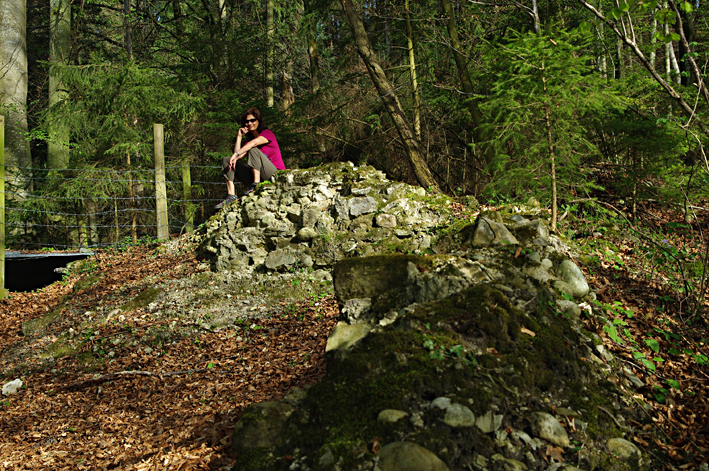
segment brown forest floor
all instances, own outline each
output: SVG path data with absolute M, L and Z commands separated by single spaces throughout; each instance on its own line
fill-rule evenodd
M 283 397 L 291 388 L 316 382 L 324 372 L 324 344 L 338 314 L 333 297 L 286 306 L 279 315 L 253 322 L 248 334 L 238 341 L 233 330 L 200 333 L 171 343 L 156 344 L 153 352 L 145 353 L 144 346 L 119 349 L 112 361 L 85 363 L 80 355 L 64 357 L 47 369 L 36 355 L 57 338 L 55 334 L 81 322 L 65 309 L 61 320 L 49 324 L 53 333 L 30 343 L 22 341 L 22 322 L 44 315 L 62 302 L 76 279 L 64 284 L 58 282 L 38 293 L 13 293 L 11 299 L 0 304 L 0 372 L 13 367 L 16 373 L 2 382 L 21 377 L 28 387 L 19 394 L 0 398 L 0 470 L 38 469 L 130 469 L 135 470 L 224 469 L 234 461 L 229 454 L 231 430 L 247 404 Z M 105 276 L 98 287 L 80 293 L 77 300 L 87 311 L 128 282 L 159 272 L 181 277 L 197 269 L 198 263 L 192 256 L 151 258 L 144 248 L 121 254 L 102 253 L 97 256 Z M 126 320 L 101 332 L 101 338 L 108 338 L 128 325 L 137 340 L 156 341 L 142 337 L 151 333 L 139 310 L 126 314 Z M 15 359 L 22 355 L 21 365 Z
M 140 310 L 128 313 L 122 325 L 106 326 L 100 337 L 108 338 L 127 328 L 137 339 L 155 344 L 153 351 L 147 354 L 144 347 L 122 347 L 110 361 L 88 362 L 80 355 L 65 357 L 48 367 L 38 356 L 61 332 L 80 322 L 83 313 L 65 310 L 62 317 L 50 324 L 46 337 L 30 339 L 22 337 L 22 322 L 43 316 L 61 304 L 78 279 L 69 279 L 35 293 L 15 293 L 0 305 L 0 372 L 14 371 L 1 382 L 21 377 L 28 387 L 19 394 L 0 398 L 0 470 L 39 469 L 118 469 L 133 470 L 228 469 L 235 459 L 229 454 L 231 431 L 247 404 L 283 397 L 291 388 L 317 382 L 324 372 L 324 345 L 339 313 L 333 297 L 280 307 L 270 318 L 261 320 L 240 339 L 230 330 L 198 334 L 163 343 L 152 334 L 157 323 L 145 320 Z M 649 265 L 647 254 L 658 249 L 650 241 L 625 229 L 615 239 L 596 231 L 598 219 L 576 219 L 561 228 L 565 231 L 573 230 L 576 240 L 599 258 L 587 271 L 588 280 L 624 337 L 623 345 L 610 339 L 603 325 L 594 318 L 585 318 L 586 328 L 599 334 L 606 345 L 646 385 L 627 393 L 646 405 L 654 425 L 636 429 L 632 439 L 642 448 L 651 440 L 665 450 L 663 469 L 692 469 L 709 460 L 709 368 L 697 354 L 707 355 L 709 331 L 704 317 L 692 315 L 670 285 L 677 274 Z M 163 279 L 175 279 L 200 270 L 192 255 L 156 257 L 143 247 L 124 253 L 101 252 L 96 257 L 105 276 L 97 287 L 75 294 L 75 299 L 86 311 L 97 305 L 126 302 L 115 296 L 127 282 L 162 272 Z M 691 251 L 703 251 L 699 231 L 709 238 L 709 222 L 666 233 L 667 243 Z M 681 222 L 681 215 L 650 207 L 643 213 L 645 229 L 663 229 L 672 221 Z M 639 353 L 652 360 L 656 370 L 651 372 L 638 358 Z M 608 242 L 617 250 L 607 251 Z

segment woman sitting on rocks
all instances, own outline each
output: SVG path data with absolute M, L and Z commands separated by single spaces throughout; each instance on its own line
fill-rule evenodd
M 255 108 L 249 108 L 241 117 L 241 127 L 238 132 L 233 155 L 222 160 L 222 173 L 225 177 L 227 188 L 227 198 L 215 206 L 216 210 L 236 200 L 234 178 L 248 187 L 244 195 L 253 192 L 261 181 L 271 179 L 277 170 L 284 170 L 285 168 L 278 143 L 274 134 L 266 126 L 263 118 L 259 110 Z M 247 138 L 246 142 L 242 144 L 243 137 Z M 241 159 L 246 157 L 245 162 Z

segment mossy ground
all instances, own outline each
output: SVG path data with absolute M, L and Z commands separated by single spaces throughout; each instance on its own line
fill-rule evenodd
M 59 316 L 61 312 L 63 307 L 59 307 L 45 315 L 40 318 L 30 320 L 22 324 L 22 331 L 25 336 L 30 336 L 44 329 L 48 326 L 50 322 Z
M 329 450 L 335 458 L 351 464 L 374 458 L 370 445 L 376 440 L 386 443 L 404 440 L 417 442 L 435 453 L 454 468 L 462 466 L 464 460 L 477 453 L 489 456 L 500 451 L 491 437 L 474 428 L 452 428 L 441 422 L 441 412 L 425 405 L 441 395 L 469 407 L 478 417 L 490 411 L 504 414 L 503 428 L 525 429 L 527 422 L 520 408 L 551 412 L 551 405 L 577 410 L 586 424 L 583 439 L 592 441 L 621 436 L 612 419 L 597 408 L 613 409 L 613 386 L 602 379 L 573 350 L 581 341 L 567 320 L 543 309 L 528 315 L 512 307 L 504 294 L 488 285 L 480 285 L 448 298 L 416 308 L 389 328 L 370 334 L 348 355 L 330 355 L 326 379 L 312 387 L 286 427 L 283 444 L 276 454 L 291 454 L 295 448 L 311 460 Z M 425 426 L 416 426 L 407 418 L 390 425 L 377 422 L 378 413 L 385 409 L 396 409 L 419 415 Z M 617 463 L 607 466 L 602 456 L 580 451 L 581 462 L 594 465 L 598 469 L 616 469 Z M 287 462 L 272 461 L 265 469 L 287 469 Z M 505 456 L 524 459 L 508 451 Z M 522 334 L 522 327 L 536 335 Z
M 157 288 L 149 288 L 144 290 L 131 300 L 120 308 L 123 312 L 132 311 L 147 307 L 151 303 L 155 301 L 162 291 L 161 289 Z

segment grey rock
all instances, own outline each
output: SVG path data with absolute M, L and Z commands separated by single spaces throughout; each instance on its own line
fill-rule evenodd
M 635 388 L 637 389 L 641 388 L 645 386 L 645 383 L 636 376 L 632 371 L 627 368 L 623 368 L 623 372 L 628 379 Z
M 301 223 L 303 227 L 314 227 L 320 217 L 322 212 L 320 210 L 313 208 L 308 208 L 303 211 L 302 215 L 302 219 Z
M 305 241 L 309 241 L 313 239 L 319 235 L 317 231 L 314 228 L 310 227 L 303 227 L 297 232 L 297 236 L 299 240 Z
M 557 269 L 557 276 L 569 286 L 571 293 L 574 297 L 580 298 L 587 295 L 589 292 L 589 286 L 582 272 L 577 265 L 570 260 L 564 260 L 559 265 Z
M 411 415 L 410 422 L 412 425 L 418 428 L 423 428 L 425 424 L 424 423 L 420 412 L 416 412 Z
M 578 304 L 570 300 L 558 299 L 556 303 L 558 311 L 563 314 L 576 321 L 580 320 L 581 310 Z
M 566 417 L 577 417 L 581 414 L 571 409 L 562 407 L 557 407 L 555 412 L 559 415 L 562 415 Z
M 369 196 L 363 197 L 356 197 L 349 200 L 349 206 L 350 216 L 357 217 L 366 214 L 374 213 L 377 209 L 377 203 L 374 198 Z
M 280 268 L 285 267 L 291 266 L 296 263 L 297 259 L 292 251 L 279 249 L 268 254 L 266 258 L 264 263 L 267 268 L 272 270 L 276 270 Z
M 496 467 L 502 471 L 527 471 L 528 467 L 523 463 L 519 461 L 512 459 L 506 458 L 499 454 L 493 454 L 490 459 L 496 466 Z
M 338 322 L 328 338 L 325 351 L 342 350 L 346 350 L 355 344 L 360 340 L 367 336 L 373 327 L 366 323 L 348 324 L 344 322 Z
M 294 406 L 301 402 L 307 395 L 307 391 L 304 389 L 299 387 L 295 387 L 287 393 L 287 395 L 283 398 L 283 402 Z
M 491 433 L 499 429 L 501 426 L 503 415 L 493 415 L 492 411 L 488 411 L 485 415 L 478 417 L 475 423 L 477 427 L 481 432 L 486 434 Z
M 312 257 L 306 254 L 300 254 L 298 261 L 299 261 L 300 265 L 306 268 L 311 268 L 314 264 Z
M 315 225 L 315 228 L 319 234 L 327 234 L 332 232 L 333 227 L 334 223 L 334 219 L 330 216 L 328 214 L 322 213 Z
M 330 282 L 332 281 L 332 276 L 330 272 L 326 270 L 320 269 L 318 270 L 317 270 L 313 273 L 313 277 L 315 281 L 321 282 L 325 281 Z
M 292 413 L 294 409 L 291 405 L 281 402 L 264 402 L 252 404 L 247 407 L 242 417 L 236 425 L 233 432 L 232 450 L 237 453 L 247 449 L 260 448 L 269 448 L 277 446 L 280 442 L 282 430 L 286 420 Z
M 552 268 L 553 264 L 550 260 L 545 258 L 538 263 L 534 263 L 524 266 L 522 270 L 523 273 L 539 281 L 544 283 L 550 280 L 552 277 L 550 273 L 550 269 Z
M 320 455 L 315 464 L 315 471 L 333 471 L 336 469 L 335 466 L 336 460 L 331 448 L 326 445 L 321 450 L 318 455 Z
M 390 409 L 385 409 L 380 412 L 377 419 L 379 422 L 386 423 L 394 423 L 410 415 L 408 413 L 400 410 Z
M 375 223 L 378 227 L 389 228 L 393 228 L 397 226 L 397 221 L 396 216 L 386 213 L 382 213 L 375 216 Z
M 333 200 L 332 212 L 336 222 L 340 222 L 349 220 L 349 212 L 348 199 L 341 197 L 338 193 Z
M 292 203 L 284 208 L 285 215 L 288 220 L 293 223 L 298 223 L 301 219 L 302 212 L 301 205 L 297 203 Z
M 352 192 L 353 195 L 358 196 L 365 196 L 369 194 L 373 188 L 369 187 L 363 187 L 361 188 L 352 188 L 351 192 Z
M 476 247 L 482 247 L 497 244 L 505 244 L 514 245 L 519 244 L 517 240 L 507 228 L 502 224 L 486 218 L 479 217 L 476 222 L 474 231 L 472 236 L 466 243 Z
M 520 441 L 531 447 L 535 452 L 537 449 L 540 441 L 529 436 L 525 431 L 513 429 L 511 434 L 512 438 L 516 441 Z
M 445 411 L 443 422 L 454 428 L 465 427 L 472 427 L 476 424 L 475 416 L 471 410 L 465 406 L 457 403 L 453 403 L 449 398 L 444 397 L 440 397 L 432 401 L 431 406 L 436 407 Z
M 611 362 L 614 358 L 613 354 L 606 349 L 604 345 L 599 344 L 595 346 L 596 350 L 606 362 Z
M 379 450 L 379 454 L 381 471 L 449 471 L 448 466 L 433 453 L 425 448 L 411 442 L 394 442 L 383 447 Z
M 531 415 L 530 420 L 532 431 L 534 435 L 540 438 L 562 447 L 566 447 L 570 446 L 570 441 L 567 433 L 556 418 L 549 414 L 544 412 L 536 412 Z
M 637 446 L 627 440 L 620 438 L 612 438 L 607 441 L 607 446 L 611 454 L 625 460 L 640 460 L 642 457 L 642 453 L 637 447 Z
M 346 300 L 341 312 L 350 323 L 354 323 L 370 311 L 371 305 L 371 298 L 354 298 Z
M 548 246 L 550 234 L 547 225 L 539 219 L 535 219 L 531 221 L 524 220 L 510 226 L 511 231 L 520 242 L 526 245 L 531 244 L 543 246 Z
M 541 257 L 539 253 L 537 252 L 532 252 L 527 255 L 527 259 L 533 263 L 536 264 L 541 264 Z
M 505 223 L 504 222 L 502 215 L 499 211 L 498 211 L 485 210 L 480 212 L 478 219 L 483 218 L 487 219 L 494 222 L 501 224 Z

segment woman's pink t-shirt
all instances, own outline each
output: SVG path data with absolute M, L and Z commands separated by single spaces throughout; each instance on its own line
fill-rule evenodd
M 260 132 L 260 137 L 263 137 L 268 140 L 268 143 L 257 146 L 268 158 L 275 167 L 280 170 L 285 170 L 286 168 L 284 164 L 279 146 L 275 136 L 269 129 L 265 129 Z

